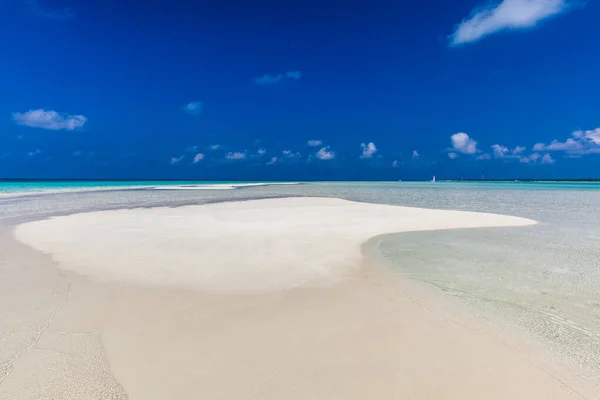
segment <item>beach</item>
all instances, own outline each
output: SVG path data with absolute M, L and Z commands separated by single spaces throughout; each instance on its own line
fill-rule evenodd
M 364 203 L 334 197 L 291 197 L 304 188 L 280 188 L 282 197 L 257 199 L 234 195 L 223 202 L 196 205 L 190 198 L 167 206 L 140 200 L 119 204 L 114 196 L 110 207 L 71 206 L 70 211 L 58 212 L 50 210 L 31 216 L 26 212 L 6 219 L 0 232 L 3 255 L 0 284 L 1 307 L 0 398 L 13 399 L 195 399 L 200 397 L 230 399 L 345 399 L 349 398 L 490 399 L 595 399 L 591 382 L 515 336 L 509 336 L 462 305 L 421 284 L 394 274 L 368 257 L 374 247 L 364 247 L 381 235 L 494 228 L 521 229 L 535 226 L 536 220 L 499 214 Z M 106 198 L 106 193 L 87 193 L 90 199 Z M 253 195 L 263 187 L 239 190 Z M 69 194 L 55 199 L 64 202 Z M 210 190 L 200 192 L 211 197 Z

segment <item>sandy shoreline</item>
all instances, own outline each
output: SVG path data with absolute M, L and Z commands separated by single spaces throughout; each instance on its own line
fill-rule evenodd
M 136 209 L 84 213 L 23 224 L 15 229 L 16 238 L 57 260 L 59 273 L 69 278 L 66 296 L 54 299 L 56 310 L 25 349 L 15 344 L 12 352 L 0 353 L 0 365 L 9 365 L 3 375 L 0 367 L 0 398 L 14 399 L 47 398 L 179 399 L 214 398 L 231 399 L 404 398 L 437 399 L 575 399 L 579 390 L 577 379 L 558 375 L 540 359 L 517 350 L 505 338 L 439 298 L 389 276 L 384 271 L 365 265 L 359 246 L 373 236 L 394 232 L 475 227 L 529 225 L 535 221 L 500 215 L 421 209 L 350 202 L 336 199 L 288 198 L 170 208 Z M 22 297 L 44 288 L 50 278 L 40 279 L 33 271 L 25 277 L 18 271 L 6 271 L 4 282 L 36 282 L 27 293 L 16 289 L 0 296 Z M 0 330 L 16 329 L 19 321 L 0 318 Z

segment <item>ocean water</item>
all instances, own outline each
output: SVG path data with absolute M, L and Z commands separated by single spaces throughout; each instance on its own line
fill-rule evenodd
M 82 211 L 131 207 L 173 206 L 255 198 L 285 196 L 313 196 L 334 197 L 357 201 L 420 207 L 499 213 L 530 218 L 539 222 L 536 226 L 513 228 L 490 228 L 397 234 L 387 235 L 375 240 L 378 259 L 393 273 L 418 282 L 467 306 L 474 314 L 498 327 L 523 333 L 541 345 L 580 367 L 589 378 L 600 383 L 600 183 L 445 182 L 431 183 L 396 182 L 323 182 L 289 186 L 248 187 L 234 191 L 122 190 L 103 192 L 60 193 L 0 200 L 0 226 L 48 216 Z M 123 186 L 135 186 L 128 182 Z
M 10 181 L 0 181 L 0 193 L 36 192 L 41 191 L 71 190 L 84 189 L 120 188 L 129 187 L 164 186 L 197 185 L 238 184 L 242 182 L 224 181 L 183 181 L 161 180 L 146 181 L 146 180 L 139 181 L 133 180 L 102 180 L 94 181 L 72 180 L 34 181 L 20 181 L 12 180 Z M 255 183 L 253 182 L 243 182 L 244 183 Z

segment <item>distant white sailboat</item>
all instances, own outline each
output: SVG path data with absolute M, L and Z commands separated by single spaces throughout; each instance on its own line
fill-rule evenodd
M 436 181 L 436 177 L 434 175 L 431 181 L 433 183 L 437 182 Z

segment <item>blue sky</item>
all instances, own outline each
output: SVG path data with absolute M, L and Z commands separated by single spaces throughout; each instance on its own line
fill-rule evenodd
M 146 1 L 2 0 L 0 8 L 0 177 L 84 178 L 278 179 L 425 179 L 435 175 L 442 178 L 529 178 L 600 177 L 600 5 L 589 1 L 548 0 L 456 1 L 429 0 L 352 2 L 332 1 Z

